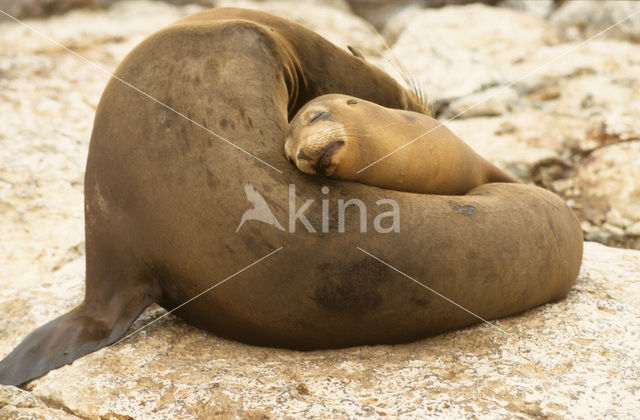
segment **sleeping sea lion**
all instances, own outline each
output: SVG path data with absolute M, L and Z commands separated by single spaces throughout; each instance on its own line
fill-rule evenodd
M 294 22 L 257 11 L 227 8 L 200 12 L 182 19 L 147 38 L 125 58 L 106 87 L 96 111 L 85 176 L 86 290 L 83 303 L 32 332 L 0 362 L 0 384 L 21 384 L 98 349 L 116 342 L 144 309 L 155 301 L 193 325 L 246 343 L 304 350 L 411 341 L 478 322 L 479 318 L 428 291 L 362 251 L 375 255 L 486 320 L 504 317 L 565 296 L 577 277 L 582 255 L 582 233 L 574 214 L 558 196 L 539 188 L 513 184 L 485 184 L 462 196 L 438 196 L 386 190 L 353 182 L 331 180 L 301 173 L 282 153 L 290 119 L 309 100 L 328 93 L 343 93 L 395 109 L 424 112 L 424 104 L 387 74 Z M 362 232 L 362 220 L 370 227 L 382 198 L 397 204 L 399 230 Z M 247 220 L 237 229 L 248 207 L 247 184 L 284 229 L 258 220 Z M 334 203 L 347 199 L 357 199 L 361 205 L 349 207 L 343 216 L 345 229 L 339 230 Z

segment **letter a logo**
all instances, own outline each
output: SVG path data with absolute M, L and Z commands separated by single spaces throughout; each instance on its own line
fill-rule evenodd
M 244 212 L 241 221 L 236 230 L 237 233 L 246 221 L 253 220 L 257 220 L 274 226 L 281 230 L 285 230 L 280 224 L 266 202 L 262 195 L 256 191 L 254 187 L 251 183 L 245 184 L 245 192 L 248 200 L 254 207 Z

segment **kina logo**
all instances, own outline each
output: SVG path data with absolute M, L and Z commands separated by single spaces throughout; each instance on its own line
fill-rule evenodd
M 266 202 L 263 196 L 257 191 L 251 183 L 247 183 L 245 186 L 245 191 L 247 199 L 253 206 L 253 208 L 245 211 L 236 230 L 237 233 L 245 222 L 251 220 L 255 220 L 275 226 L 280 230 L 285 230 L 278 221 Z
M 296 233 L 296 225 L 301 225 L 310 233 L 316 233 L 320 231 L 324 233 L 330 232 L 330 227 L 333 226 L 333 231 L 339 233 L 346 233 L 346 209 L 352 206 L 359 216 L 359 231 L 365 234 L 368 230 L 367 221 L 367 207 L 365 202 L 356 198 L 347 200 L 337 199 L 337 211 L 332 212 L 338 217 L 330 218 L 332 202 L 328 197 L 329 187 L 325 186 L 321 188 L 320 212 L 321 217 L 318 217 L 316 199 L 308 199 L 299 207 L 296 202 L 296 188 L 295 184 L 289 184 L 288 205 L 288 230 L 280 224 L 264 198 L 251 183 L 246 183 L 244 188 L 246 196 L 252 207 L 244 212 L 235 232 L 238 232 L 245 223 L 251 221 L 259 221 L 275 227 L 280 230 L 291 233 Z M 391 199 L 380 199 L 375 202 L 377 211 L 382 206 L 390 206 L 389 211 L 378 212 L 373 221 L 374 230 L 379 233 L 400 232 L 400 210 L 396 201 Z M 310 210 L 314 215 L 313 219 L 321 221 L 321 226 L 313 226 L 305 213 Z M 351 223 L 358 219 L 352 217 Z

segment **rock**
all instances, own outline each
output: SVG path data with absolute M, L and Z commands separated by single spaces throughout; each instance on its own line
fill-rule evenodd
M 492 117 L 476 116 L 472 118 L 449 120 L 446 113 L 451 113 L 445 108 L 438 117 L 448 127 L 483 156 L 525 182 L 533 182 L 559 192 L 553 185 L 557 181 L 565 179 L 572 174 L 574 151 L 577 147 L 578 139 L 584 135 L 585 120 L 576 116 L 552 114 L 531 105 L 526 97 L 516 96 L 511 93 L 503 103 L 500 114 Z M 571 182 L 564 180 L 566 190 L 573 190 Z M 491 90 L 498 91 L 505 88 L 495 88 Z
M 494 134 L 555 152 L 555 161 L 546 161 L 553 164 L 553 174 L 547 171 L 545 161 L 537 162 L 532 169 L 533 181 L 551 189 L 554 181 L 572 176 L 571 169 L 587 155 L 601 147 L 623 142 L 630 142 L 640 139 L 640 131 L 636 122 L 640 117 L 640 87 L 632 75 L 640 72 L 640 63 L 631 58 L 640 55 L 640 49 L 637 45 L 609 40 L 594 40 L 577 49 L 566 44 L 545 46 L 536 51 L 526 60 L 513 63 L 504 63 L 503 68 L 508 80 L 518 81 L 511 86 L 518 94 L 518 100 L 510 102 L 510 112 L 505 115 L 506 131 L 498 127 Z M 569 188 L 565 197 L 572 199 L 581 193 Z M 609 210 L 600 203 L 597 212 L 603 216 Z M 544 173 L 536 174 L 537 168 L 544 169 Z
M 551 24 L 558 30 L 566 41 L 578 41 L 591 38 L 603 31 L 608 30 L 601 35 L 606 38 L 634 42 L 640 42 L 640 12 L 629 18 L 628 17 L 638 11 L 638 3 L 634 1 L 597 1 L 599 2 L 574 0 L 565 2 L 551 17 Z
M 596 242 L 605 245 L 610 241 L 612 237 L 612 233 L 604 229 L 598 229 L 585 234 L 584 237 L 585 241 Z
M 591 233 L 592 232 L 596 229 L 590 222 L 586 221 L 581 221 L 580 224 L 583 231 L 583 232 L 587 233 Z
M 574 187 L 574 183 L 573 179 L 569 178 L 564 178 L 552 182 L 552 190 L 558 194 L 562 194 L 568 192 L 566 191 Z
M 604 219 L 606 214 L 612 217 L 611 224 L 616 225 L 632 225 L 640 220 L 640 141 L 632 141 L 633 142 L 620 143 L 598 149 L 582 162 L 575 175 L 575 184 L 580 190 L 580 196 L 577 200 L 581 203 L 582 210 L 578 212 L 584 220 Z
M 625 234 L 625 230 L 617 226 L 613 225 L 609 223 L 603 223 L 602 228 L 613 236 L 617 238 L 622 238 Z
M 409 9 L 417 9 L 431 7 L 442 7 L 446 5 L 456 5 L 478 2 L 478 0 L 383 0 L 348 0 L 349 5 L 354 13 L 373 24 L 378 30 L 382 30 L 390 19 L 395 15 L 401 11 Z M 500 0 L 486 0 L 479 2 L 495 5 Z
M 635 120 L 628 109 L 619 114 L 614 114 L 610 111 L 607 116 L 599 115 L 592 119 L 587 128 L 584 136 L 580 141 L 578 145 L 582 153 L 589 153 L 599 148 L 616 143 L 634 140 L 640 140 L 640 128 L 635 124 Z
M 525 60 L 502 64 L 506 79 L 516 83 L 512 86 L 523 98 L 528 99 L 535 105 L 548 113 L 571 114 L 589 118 L 609 113 L 636 115 L 639 109 L 637 94 L 640 83 L 634 75 L 640 70 L 640 63 L 633 59 L 640 51 L 640 46 L 623 42 L 597 39 L 581 46 L 569 44 L 551 45 L 537 49 Z
M 637 223 L 634 223 L 626 229 L 626 233 L 629 235 L 634 236 L 640 236 L 640 222 L 635 222 Z
M 449 120 L 441 122 L 473 148 L 478 153 L 509 173 L 524 181 L 533 181 L 534 168 L 544 163 L 561 161 L 559 157 L 559 153 L 550 148 L 536 146 L 534 141 L 527 139 L 526 133 L 512 126 L 513 131 L 509 133 L 502 133 L 504 125 L 512 118 L 495 118 L 477 117 L 477 118 Z M 497 131 L 501 135 L 494 135 Z
M 630 221 L 627 219 L 621 216 L 620 212 L 616 208 L 612 208 L 605 216 L 608 223 L 619 228 L 623 229 L 630 225 Z
M 11 386 L 0 385 L 0 420 L 27 419 L 29 418 L 47 420 L 79 420 L 79 417 L 69 414 L 62 410 L 51 408 L 27 391 Z
M 501 0 L 425 0 L 423 4 L 425 8 L 426 7 L 437 8 L 446 6 L 451 5 L 463 5 L 475 3 L 481 3 L 489 5 L 494 5 L 498 4 Z
M 392 51 L 424 88 L 430 97 L 448 100 L 459 98 L 499 85 L 508 84 L 509 80 L 503 69 L 505 64 L 525 59 L 542 46 L 555 42 L 555 33 L 547 23 L 531 15 L 510 10 L 475 4 L 468 6 L 451 6 L 440 9 L 412 10 L 400 13 L 389 22 L 383 34 L 392 46 Z
M 517 92 L 512 87 L 496 87 L 487 89 L 477 93 L 468 95 L 451 102 L 440 112 L 439 116 L 443 118 L 469 118 L 481 116 L 497 116 L 502 115 L 510 111 L 519 99 Z
M 581 413 L 586 417 L 627 417 L 633 415 L 640 343 L 637 337 L 640 262 L 640 251 L 614 249 L 586 242 L 583 266 L 578 282 L 565 300 L 543 306 L 523 314 L 495 322 L 510 335 L 483 324 L 405 345 L 360 347 L 340 350 L 301 352 L 248 346 L 216 337 L 190 326 L 170 315 L 121 343 L 88 355 L 29 384 L 25 396 L 36 408 L 39 400 L 80 418 L 192 418 L 265 416 L 269 418 L 297 417 L 428 416 L 436 414 L 445 417 L 468 415 L 483 417 L 538 416 L 565 417 Z M 0 355 L 4 355 L 32 326 L 69 309 L 68 289 L 82 291 L 83 265 L 76 264 L 63 268 L 69 275 L 54 278 L 54 287 L 20 292 L 22 308 L 10 305 L 17 291 L 4 283 L 0 300 L 0 317 L 12 320 L 3 329 L 10 339 L 0 341 Z M 145 312 L 129 331 L 142 327 L 165 312 L 156 306 Z M 619 404 L 611 405 L 601 395 L 614 395 Z M 23 312 L 27 301 L 41 310 Z M 79 301 L 82 294 L 73 292 L 73 300 Z M 16 309 L 7 313 L 7 305 Z
M 506 7 L 518 11 L 534 15 L 539 18 L 545 19 L 548 18 L 555 9 L 554 0 L 508 0 L 500 2 L 500 7 Z
M 222 7 L 235 7 L 256 8 L 270 8 L 272 3 L 280 4 L 287 3 L 290 10 L 302 5 L 308 6 L 327 7 L 333 8 L 345 13 L 351 13 L 351 9 L 348 0 L 267 0 L 211 0 L 211 6 Z M 248 7 L 244 4 L 249 4 L 250 7 Z M 278 8 L 282 6 L 274 6 Z M 252 3 L 257 3 L 258 5 Z
M 34 18 L 40 18 L 63 13 L 76 8 L 93 8 L 98 7 L 97 0 L 6 0 L 0 0 L 0 9 L 6 13 L 17 19 Z M 0 14 L 0 22 L 13 20 L 3 14 Z
M 382 31 L 392 17 L 404 10 L 409 9 L 418 9 L 426 6 L 426 1 L 422 0 L 394 0 L 390 1 L 368 0 L 348 0 L 349 5 L 354 14 L 370 22 L 378 31 Z

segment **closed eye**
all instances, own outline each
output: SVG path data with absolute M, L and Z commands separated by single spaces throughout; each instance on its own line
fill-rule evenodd
M 326 112 L 318 111 L 320 112 L 316 112 L 309 120 L 308 123 L 313 123 L 320 120 L 331 120 L 331 114 L 327 112 Z

